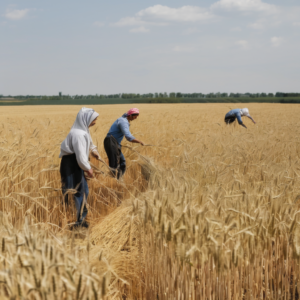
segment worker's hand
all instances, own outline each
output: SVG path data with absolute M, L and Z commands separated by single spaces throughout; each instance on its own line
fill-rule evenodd
M 144 145 L 145 144 L 141 141 L 137 139 L 134 139 L 130 142 L 134 143 L 138 143 L 142 145 L 143 147 Z
M 89 169 L 91 170 L 85 171 L 85 175 L 86 174 L 88 178 L 94 178 L 93 171 L 93 169 Z
M 96 152 L 92 152 L 92 154 L 95 158 L 100 159 L 101 159 L 99 153 L 95 151 Z

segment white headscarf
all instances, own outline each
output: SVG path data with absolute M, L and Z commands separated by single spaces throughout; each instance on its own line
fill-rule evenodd
M 243 116 L 248 116 L 249 117 L 250 116 L 248 108 L 245 108 L 241 109 L 241 111 Z
M 83 107 L 79 112 L 77 115 L 76 119 L 71 129 L 79 129 L 89 133 L 89 125 L 100 115 L 92 109 Z

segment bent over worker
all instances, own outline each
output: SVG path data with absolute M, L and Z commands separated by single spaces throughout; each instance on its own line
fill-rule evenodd
M 247 128 L 244 124 L 241 117 L 246 116 L 251 119 L 254 124 L 256 124 L 256 123 L 250 115 L 249 112 L 248 108 L 239 109 L 238 107 L 238 109 L 234 109 L 228 112 L 225 116 L 225 122 L 226 124 L 230 124 L 234 122 L 237 118 L 239 125 L 240 125 L 246 128 Z
M 104 141 L 104 147 L 107 154 L 109 160 L 109 164 L 110 168 L 115 169 L 112 171 L 116 177 L 119 179 L 125 173 L 126 169 L 126 163 L 125 158 L 121 150 L 121 143 L 124 136 L 130 142 L 134 143 L 138 143 L 144 146 L 144 143 L 137 139 L 131 134 L 129 129 L 131 121 L 135 120 L 139 115 L 139 109 L 135 108 L 131 108 L 128 112 L 124 114 L 113 123 Z
M 87 228 L 89 224 L 85 220 L 88 211 L 86 205 L 89 192 L 88 185 L 84 173 L 86 172 L 86 176 L 92 178 L 93 176 L 93 171 L 89 162 L 90 150 L 94 156 L 100 159 L 100 157 L 96 147 L 93 143 L 89 131 L 89 127 L 94 126 L 99 115 L 99 114 L 92 109 L 88 108 L 82 108 L 77 115 L 76 119 L 68 135 L 61 145 L 61 151 L 59 157 L 62 158 L 60 167 L 60 171 L 62 183 L 62 191 L 66 205 L 69 205 L 67 190 L 71 189 L 76 190 L 74 197 L 76 210 L 77 210 L 75 227 L 81 226 Z

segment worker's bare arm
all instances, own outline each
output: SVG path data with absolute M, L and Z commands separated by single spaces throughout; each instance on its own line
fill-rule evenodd
M 144 145 L 145 144 L 141 141 L 137 139 L 134 139 L 130 141 L 133 143 L 138 143 L 142 145 L 143 147 Z
M 250 116 L 247 118 L 251 119 L 254 124 L 256 124 L 256 123 L 252 117 Z

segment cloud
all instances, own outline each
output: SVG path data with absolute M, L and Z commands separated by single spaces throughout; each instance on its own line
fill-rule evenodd
M 300 22 L 294 22 L 293 25 L 296 26 L 300 26 Z
M 247 49 L 249 44 L 247 40 L 240 40 L 236 42 L 237 45 L 244 49 Z
M 106 24 L 105 23 L 97 21 L 93 23 L 94 26 L 98 27 L 102 27 Z
M 113 25 L 122 27 L 126 26 L 135 26 L 144 25 L 148 23 L 144 21 L 139 18 L 135 17 L 126 17 L 121 19 L 116 23 Z
M 26 17 L 30 10 L 31 9 L 20 9 L 22 10 L 14 9 L 7 9 L 5 15 L 4 15 L 7 19 L 14 20 L 20 20 Z
M 273 47 L 278 47 L 282 44 L 283 40 L 281 37 L 272 37 L 271 39 L 271 43 Z
M 256 30 L 260 30 L 265 28 L 265 20 L 259 20 L 255 22 L 248 25 L 248 27 L 249 27 Z
M 144 27 L 145 26 L 139 26 L 141 27 L 134 28 L 130 30 L 130 32 L 135 33 L 146 33 L 150 31 L 150 30 Z
M 174 52 L 183 53 L 190 53 L 195 52 L 196 49 L 194 47 L 182 46 L 176 46 L 172 49 Z
M 167 6 L 159 5 L 155 5 L 142 10 L 141 10 L 132 17 L 126 17 L 121 19 L 113 25 L 120 26 L 126 26 L 151 25 L 160 25 L 158 26 L 166 25 L 170 22 L 196 22 L 207 21 L 216 17 L 210 10 L 195 6 L 185 6 L 178 8 L 172 8 Z
M 262 2 L 261 0 L 221 0 L 211 5 L 211 9 L 219 9 L 229 11 L 253 12 L 261 12 L 271 14 L 275 13 L 279 10 L 277 6 Z
M 205 21 L 213 18 L 214 17 L 212 13 L 206 9 L 194 6 L 184 6 L 180 8 L 173 8 L 166 6 L 157 5 L 144 9 L 137 13 L 137 17 L 145 19 L 152 19 L 150 20 L 156 19 L 166 21 L 184 22 L 188 22 Z

